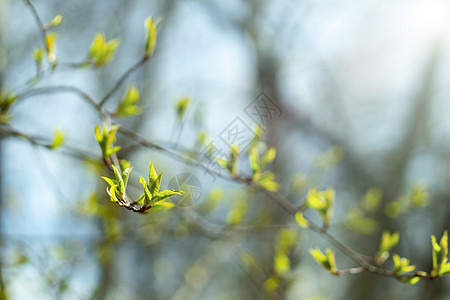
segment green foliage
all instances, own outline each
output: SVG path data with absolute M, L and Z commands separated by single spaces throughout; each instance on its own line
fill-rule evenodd
M 365 211 L 370 212 L 374 212 L 379 206 L 380 205 L 383 194 L 380 188 L 370 188 L 366 193 L 363 198 L 361 202 L 361 206 Z
M 384 206 L 385 213 L 388 217 L 393 218 L 395 218 L 399 216 L 405 212 L 406 210 L 406 208 L 404 204 L 405 203 L 404 199 L 406 198 L 402 197 L 397 200 L 386 203 L 385 208 Z
M 61 14 L 57 14 L 45 27 L 48 29 L 57 27 L 58 26 L 62 23 L 63 19 L 63 16 Z
M 431 272 L 431 276 L 437 278 L 450 273 L 450 263 L 448 263 L 448 232 L 445 230 L 438 245 L 435 235 L 431 235 L 432 247 L 432 252 L 433 268 Z
M 17 96 L 16 95 L 12 93 L 8 93 L 4 91 L 0 91 L 0 124 L 5 124 L 9 123 L 10 119 L 11 119 L 8 113 L 10 108 L 12 104 L 16 102 L 17 98 Z
M 236 193 L 235 197 L 234 198 L 232 209 L 228 212 L 227 217 L 227 223 L 230 225 L 237 225 L 242 222 L 248 210 L 248 203 L 246 197 L 241 193 Z
M 55 133 L 54 138 L 53 140 L 50 148 L 55 149 L 61 146 L 64 141 L 65 138 L 63 133 L 59 128 L 55 129 Z
M 359 207 L 355 207 L 348 210 L 346 217 L 345 215 L 344 225 L 351 230 L 361 234 L 373 234 L 377 229 L 379 225 L 377 221 L 372 217 L 377 211 L 380 205 L 382 197 L 382 191 L 378 188 L 370 188 L 362 198 Z
M 207 197 L 205 202 L 200 205 L 199 209 L 203 214 L 207 214 L 211 212 L 219 203 L 223 198 L 224 197 L 224 193 L 222 189 L 217 187 L 210 191 Z
M 438 243 L 435 236 L 431 236 L 433 265 L 430 276 L 421 271 L 407 275 L 415 269 L 407 258 L 402 258 L 396 254 L 392 256 L 394 265 L 392 273 L 379 267 L 390 257 L 390 251 L 399 243 L 399 233 L 383 232 L 378 250 L 374 259 L 369 258 L 362 263 L 365 257 L 350 249 L 327 231 L 332 219 L 335 194 L 333 188 L 322 191 L 310 188 L 303 206 L 281 205 L 291 214 L 295 213 L 295 219 L 298 225 L 306 228 L 310 227 L 319 233 L 323 234 L 359 265 L 353 269 L 339 271 L 336 265 L 334 252 L 328 247 L 324 253 L 319 249 L 310 249 L 310 253 L 317 262 L 334 275 L 350 274 L 368 271 L 392 277 L 409 284 L 415 284 L 423 277 L 436 279 L 450 272 L 450 263 L 448 263 L 448 235 L 446 230 Z M 150 160 L 148 180 L 140 176 L 143 193 L 135 201 L 128 199 L 127 190 L 130 175 L 133 168 L 130 163 L 124 160 L 118 160 L 115 154 L 119 151 L 120 146 L 114 146 L 119 125 L 109 126 L 105 124 L 102 129 L 98 124 L 95 129 L 95 137 L 101 149 L 103 160 L 114 175 L 112 178 L 102 177 L 107 184 L 106 191 L 113 203 L 134 212 L 151 213 L 161 210 L 173 208 L 174 204 L 168 201 L 170 197 L 182 194 L 181 190 L 160 190 L 163 172 L 158 174 Z M 241 176 L 239 169 L 239 149 L 237 145 L 231 146 L 228 159 L 218 159 L 217 163 L 227 170 L 231 178 L 237 182 L 259 187 L 272 192 L 278 191 L 280 185 L 275 180 L 275 174 L 263 169 L 276 158 L 276 148 L 268 149 L 261 140 L 263 129 L 258 124 L 248 152 L 251 174 L 250 178 Z M 298 243 L 298 228 L 292 229 L 285 228 L 278 231 L 273 259 L 273 269 L 264 284 L 265 291 L 275 291 L 283 284 L 282 280 L 290 279 L 292 251 Z M 379 208 L 382 201 L 382 191 L 373 187 L 366 193 L 357 209 L 350 212 L 346 221 L 346 226 L 365 234 L 372 234 L 379 224 L 372 218 Z M 103 262 L 115 260 L 114 252 L 109 242 L 121 235 L 120 222 L 105 207 L 101 207 L 94 194 L 81 209 L 85 214 L 98 217 L 103 220 L 107 243 L 102 243 L 98 250 L 99 260 Z M 259 226 L 276 214 L 265 211 L 255 217 L 247 194 L 243 197 L 235 197 L 231 208 L 226 217 L 227 226 L 223 226 L 220 233 L 230 229 L 235 233 L 241 228 L 227 228 L 252 220 Z M 397 217 L 409 209 L 428 205 L 430 196 L 426 190 L 420 183 L 411 186 L 408 194 L 386 204 L 385 211 L 388 216 Z M 106 40 L 104 34 L 97 33 L 90 46 L 88 57 L 84 64 L 99 67 L 106 65 L 114 58 L 119 43 L 118 39 Z M 59 26 L 64 19 L 59 13 L 41 29 L 45 37 L 45 45 L 41 48 L 35 48 L 32 54 L 39 71 L 47 54 L 48 61 L 54 69 L 57 65 L 56 54 L 56 34 L 46 30 Z M 109 123 L 110 116 L 123 117 L 139 114 L 142 110 L 137 104 L 139 100 L 139 90 L 134 86 L 130 86 L 126 91 L 113 114 L 103 110 L 103 99 L 98 106 L 97 102 L 85 96 Z M 124 73 L 106 98 L 118 90 L 129 75 L 153 55 L 157 41 L 157 28 L 153 18 L 149 18 L 144 22 L 147 32 L 144 58 Z M 333 147 L 316 158 L 315 164 L 320 170 L 335 166 L 345 156 L 342 147 Z M 0 98 L 0 123 L 5 124 L 9 121 L 8 110 L 18 97 L 13 94 L 2 94 Z M 280 199 L 288 201 L 307 186 L 307 177 L 301 173 L 292 177 L 290 198 L 277 193 Z M 224 192 L 217 188 L 211 192 L 199 210 L 203 214 L 211 212 L 224 196 Z M 182 121 L 191 102 L 189 96 L 178 100 L 175 106 L 178 122 Z M 305 208 L 317 211 L 323 222 L 323 229 L 303 215 Z M 57 128 L 52 143 L 44 143 L 44 147 L 55 149 L 64 143 L 64 134 Z M 252 254 L 246 253 L 240 257 L 247 268 L 255 267 L 256 261 Z M 200 133 L 195 149 L 202 147 L 208 139 L 205 133 Z M 188 233 L 187 226 L 181 223 L 174 229 L 181 235 Z M 10 131 L 16 135 L 25 137 L 37 145 L 42 145 L 17 131 Z M 202 225 L 193 222 L 203 219 L 192 217 L 192 225 Z M 195 269 L 200 276 L 203 266 Z M 25 94 L 33 89 L 27 90 L 30 80 L 25 86 Z M 159 150 L 170 151 L 156 145 Z M 178 151 L 169 152 L 178 156 Z M 154 144 L 149 140 L 149 148 Z M 185 159 L 181 153 L 178 158 Z M 372 265 L 366 269 L 366 263 Z M 35 79 L 41 76 L 40 71 Z
M 317 262 L 330 272 L 336 276 L 339 272 L 336 266 L 335 259 L 335 254 L 331 249 L 327 248 L 325 254 L 321 252 L 321 250 L 317 248 L 315 249 L 310 249 L 310 253 L 316 261 Z
M 396 275 L 398 275 L 410 272 L 414 270 L 415 269 L 415 265 L 409 265 L 410 262 L 409 259 L 405 258 L 401 258 L 399 255 L 395 254 L 393 256 L 393 260 L 394 264 L 393 273 Z
M 232 145 L 230 149 L 229 159 L 227 163 L 226 168 L 232 175 L 237 176 L 239 175 L 238 163 L 239 153 L 239 149 L 237 145 Z
M 263 168 L 274 160 L 276 155 L 276 148 L 271 148 L 265 152 L 261 158 L 257 147 L 251 147 L 249 150 L 249 156 L 250 164 L 252 171 L 252 181 L 257 182 L 260 186 L 269 191 L 277 191 L 279 187 L 278 183 L 275 180 L 275 176 L 272 172 L 268 171 L 263 171 Z
M 266 152 L 260 159 L 259 150 L 255 147 L 254 148 L 250 148 L 249 153 L 250 163 L 252 171 L 253 176 L 255 176 L 255 174 L 261 173 L 262 169 L 268 164 L 272 162 L 275 159 L 276 155 L 276 150 L 275 148 L 271 148 L 268 150 Z
M 100 205 L 97 195 L 95 193 L 91 193 L 80 208 L 80 213 L 84 216 L 92 217 L 96 218 L 100 220 L 105 234 L 105 241 L 113 242 L 121 238 L 122 234 L 122 230 L 118 219 L 116 215 L 114 210 L 112 210 L 107 206 Z M 103 262 L 108 261 L 114 257 L 110 257 L 109 253 L 101 253 L 104 254 L 108 254 L 105 256 L 100 256 L 99 258 Z M 99 249 L 101 252 L 110 250 L 104 249 Z
M 334 146 L 324 153 L 320 154 L 315 160 L 314 162 L 315 166 L 321 169 L 325 169 L 330 168 L 334 166 L 342 160 L 344 156 L 344 151 L 341 147 L 337 146 Z
M 56 46 L 55 42 L 57 37 L 56 33 L 50 33 L 45 36 L 45 43 L 47 54 L 47 58 L 48 62 L 52 65 L 52 68 L 55 68 L 57 64 L 56 59 Z
M 175 206 L 173 203 L 167 202 L 168 198 L 175 195 L 179 195 L 183 193 L 183 191 L 175 190 L 159 190 L 160 188 L 162 176 L 162 172 L 158 175 L 153 166 L 152 162 L 150 162 L 150 169 L 148 182 L 142 177 L 140 178 L 140 182 L 143 186 L 144 193 L 135 201 L 130 203 L 141 205 L 140 208 L 133 209 L 126 197 L 126 190 L 129 176 L 132 169 L 127 161 L 122 163 L 123 170 L 119 171 L 114 165 L 112 166 L 115 178 L 102 177 L 109 185 L 106 190 L 112 202 L 120 206 L 124 206 L 135 211 L 145 213 L 152 213 L 164 209 L 169 209 Z
M 280 283 L 280 279 L 276 276 L 273 276 L 271 277 L 265 281 L 264 286 L 265 290 L 268 291 L 274 291 L 278 288 Z
M 401 281 L 410 285 L 413 285 L 417 283 L 420 279 L 420 277 L 416 276 L 412 276 L 414 277 L 406 277 L 401 279 Z
M 315 189 L 310 189 L 307 195 L 305 203 L 306 207 L 314 209 L 318 212 L 322 219 L 325 227 L 328 227 L 331 221 L 332 216 L 333 212 L 333 206 L 335 197 L 335 193 L 333 189 L 328 189 L 324 191 L 320 192 Z
M 284 276 L 286 274 L 290 271 L 290 260 L 286 253 L 282 251 L 277 251 L 274 258 L 274 269 L 276 273 L 280 276 Z
M 302 227 L 307 228 L 309 223 L 308 222 L 304 217 L 302 212 L 301 211 L 297 211 L 299 212 L 296 212 L 295 217 L 297 223 Z
M 146 48 L 145 51 L 145 59 L 149 59 L 153 54 L 154 50 L 156 46 L 157 38 L 157 28 L 154 23 L 154 19 L 152 18 L 147 18 L 145 22 L 145 26 L 147 30 Z
M 35 48 L 32 53 L 32 56 L 36 63 L 38 70 L 41 68 L 42 64 L 43 52 L 45 51 L 41 48 Z
M 99 67 L 103 66 L 111 61 L 114 57 L 116 50 L 119 45 L 119 39 L 113 39 L 107 42 L 103 33 L 97 33 L 94 38 L 92 43 L 91 43 L 88 61 L 94 64 L 95 67 Z
M 274 192 L 278 190 L 279 188 L 279 184 L 275 180 L 275 176 L 272 172 L 268 171 L 264 171 L 264 172 L 257 176 L 253 176 L 253 180 L 257 180 L 256 181 L 260 186 L 268 191 Z
M 235 204 L 233 208 L 227 215 L 227 223 L 230 225 L 236 225 L 240 223 L 245 215 L 245 214 L 247 210 L 247 206 L 246 202 L 240 201 L 239 202 L 235 202 Z
M 292 193 L 298 193 L 300 192 L 306 187 L 307 183 L 307 178 L 305 174 L 301 173 L 296 173 L 291 177 L 290 189 Z
M 395 247 L 398 243 L 399 242 L 400 234 L 397 232 L 392 233 L 392 234 L 387 231 L 383 231 L 378 251 L 376 255 L 376 260 L 378 263 L 382 263 L 386 261 L 390 254 L 390 250 Z
M 275 250 L 274 265 L 274 270 L 277 275 L 281 277 L 285 276 L 290 272 L 291 268 L 291 262 L 289 256 L 289 254 L 298 241 L 298 235 L 296 230 L 292 229 L 285 229 L 278 230 Z
M 188 97 L 183 97 L 177 101 L 175 106 L 176 106 L 177 117 L 179 121 L 183 121 L 182 120 L 187 109 L 191 102 L 190 98 Z
M 115 179 L 108 178 L 106 177 L 102 177 L 109 185 L 106 190 L 112 202 L 118 204 L 126 200 L 126 191 L 129 175 L 132 169 L 132 168 L 125 169 L 121 174 L 114 165 L 112 166 L 114 173 Z M 116 191 L 118 193 L 119 200 L 116 195 Z
M 239 156 L 239 149 L 237 145 L 232 145 L 230 148 L 229 158 L 228 159 L 220 158 L 220 157 L 216 159 L 216 162 L 221 166 L 225 168 L 231 175 L 235 176 L 239 176 L 238 160 Z
M 297 230 L 288 228 L 284 228 L 279 230 L 277 234 L 276 249 L 281 251 L 287 253 L 292 250 L 295 245 L 297 244 L 299 236 Z
M 150 161 L 150 165 L 149 178 L 147 183 L 143 177 L 140 178 L 140 182 L 143 186 L 144 190 L 144 194 L 139 198 L 138 203 L 143 203 L 143 211 L 150 213 L 158 211 L 164 209 L 168 209 L 172 208 L 175 204 L 165 201 L 170 197 L 175 195 L 179 195 L 183 193 L 183 191 L 175 190 L 167 190 L 159 191 L 163 172 L 158 175 L 155 170 L 152 163 Z M 152 211 L 148 211 L 151 207 Z
M 141 113 L 142 111 L 141 107 L 136 106 L 136 105 L 139 100 L 139 91 L 136 86 L 132 86 L 127 89 L 127 90 L 122 100 L 117 107 L 114 116 L 123 117 L 135 115 Z
M 430 196 L 425 186 L 422 184 L 418 182 L 418 183 L 413 184 L 410 189 L 410 203 L 412 207 L 423 207 L 428 205 L 430 201 Z
M 109 130 L 105 124 L 102 131 L 99 125 L 97 125 L 95 129 L 95 136 L 100 146 L 102 152 L 102 156 L 105 161 L 109 164 L 109 160 L 111 156 L 120 150 L 120 146 L 113 147 L 113 143 L 114 143 L 116 139 L 115 135 L 120 126 L 118 125 L 111 126 Z
M 416 208 L 424 207 L 428 205 L 430 201 L 430 197 L 428 192 L 426 188 L 423 184 L 416 182 L 410 186 L 408 193 L 404 195 L 393 201 L 386 203 L 384 209 L 385 213 L 388 217 L 395 218 L 407 212 L 408 210 Z
M 378 222 L 374 219 L 366 216 L 364 211 L 360 209 L 355 209 L 353 210 L 349 210 L 344 220 L 344 225 L 348 228 L 352 230 L 361 234 L 371 234 L 375 232 L 378 226 Z

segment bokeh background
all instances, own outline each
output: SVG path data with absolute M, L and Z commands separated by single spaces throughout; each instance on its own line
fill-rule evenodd
M 450 90 L 449 79 L 450 3 L 444 0 L 294 1 L 185 0 L 149 1 L 34 1 L 44 22 L 61 12 L 65 20 L 57 29 L 57 57 L 60 62 L 83 62 L 96 32 L 104 32 L 108 39 L 119 37 L 121 43 L 113 61 L 102 69 L 60 68 L 36 85 L 40 87 L 65 84 L 79 87 L 100 100 L 122 74 L 142 56 L 145 43 L 144 20 L 149 16 L 162 17 L 156 51 L 150 62 L 133 74 L 106 107 L 113 111 L 128 85 L 138 85 L 144 114 L 118 121 L 150 140 L 172 149 L 194 149 L 202 131 L 224 152 L 230 151 L 219 136 L 236 117 L 253 126 L 245 110 L 262 91 L 283 111 L 272 118 L 263 132 L 266 145 L 277 148 L 277 157 L 270 168 L 276 174 L 281 190 L 293 204 L 301 204 L 309 187 L 336 189 L 335 215 L 329 231 L 359 252 L 374 256 L 383 230 L 399 231 L 402 237 L 394 252 L 409 258 L 420 270 L 431 270 L 431 233 L 440 236 L 449 226 L 449 202 Z M 54 151 L 34 146 L 23 139 L 1 135 L 1 279 L 12 299 L 323 299 L 445 299 L 450 297 L 448 277 L 435 281 L 423 280 L 413 286 L 371 274 L 334 277 L 314 262 L 307 249 L 332 247 L 319 235 L 299 228 L 293 219 L 263 193 L 249 190 L 240 184 L 213 177 L 166 154 L 137 146 L 128 136 L 119 135 L 117 143 L 123 147 L 118 156 L 134 163 L 134 181 L 148 172 L 148 160 L 154 161 L 157 171 L 164 171 L 164 187 L 179 173 L 190 173 L 200 180 L 201 193 L 194 206 L 142 216 L 114 206 L 108 199 L 100 176 L 109 174 L 101 165 L 100 151 L 93 133 L 95 125 L 103 123 L 94 110 L 77 96 L 68 93 L 41 94 L 13 105 L 11 126 L 33 136 L 52 138 L 56 127 L 66 134 L 65 146 Z M 1 1 L 0 5 L 1 69 L 2 88 L 17 92 L 36 72 L 31 50 L 41 46 L 41 36 L 26 1 Z M 281 273 L 273 266 L 278 246 L 287 243 L 290 270 Z M 177 120 L 174 102 L 188 95 L 192 100 L 182 124 Z M 343 268 L 355 265 L 341 253 L 337 252 L 337 265 Z M 270 278 L 280 279 L 275 288 L 267 283 Z M 247 159 L 242 152 L 241 164 L 245 166 Z M 73 155 L 73 147 L 84 155 Z M 218 234 L 231 231 L 231 236 Z

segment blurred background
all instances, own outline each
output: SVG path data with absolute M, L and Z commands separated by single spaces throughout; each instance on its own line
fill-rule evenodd
M 449 227 L 450 137 L 450 86 L 447 82 L 450 66 L 450 2 L 442 0 L 298 1 L 215 0 L 35 1 L 36 10 L 46 23 L 60 12 L 65 20 L 57 29 L 56 56 L 61 65 L 50 75 L 41 79 L 34 88 L 59 85 L 77 86 L 99 101 L 129 67 L 142 57 L 145 47 L 145 19 L 149 16 L 161 18 L 155 54 L 148 63 L 133 74 L 106 105 L 107 110 L 114 110 L 129 85 L 137 85 L 144 113 L 117 121 L 149 140 L 170 149 L 200 151 L 208 140 L 222 153 L 228 153 L 227 130 L 243 123 L 251 137 L 256 121 L 249 112 L 262 98 L 274 114 L 265 119 L 263 142 L 277 149 L 277 158 L 268 168 L 275 173 L 281 191 L 295 206 L 302 203 L 309 188 L 336 189 L 335 211 L 329 232 L 359 252 L 371 256 L 376 253 L 382 230 L 400 231 L 400 242 L 393 252 L 406 257 L 421 270 L 431 270 L 431 233 L 439 237 Z M 150 159 L 158 172 L 165 170 L 162 183 L 165 188 L 179 174 L 188 173 L 196 179 L 195 204 L 145 216 L 118 207 L 109 202 L 101 176 L 111 176 L 102 164 L 101 153 L 94 135 L 95 125 L 104 123 L 95 110 L 74 93 L 47 93 L 17 101 L 11 108 L 10 126 L 29 135 L 52 139 L 56 128 L 60 128 L 67 139 L 61 149 L 49 150 L 3 133 L 0 141 L 1 175 L 1 282 L 11 299 L 449 299 L 449 277 L 434 281 L 422 280 L 413 286 L 372 274 L 332 276 L 312 259 L 307 250 L 315 247 L 336 249 L 319 235 L 299 227 L 291 217 L 263 193 L 210 174 L 159 151 L 142 148 L 127 136 L 118 135 L 119 157 L 131 161 L 135 168 L 130 180 L 138 187 L 138 176 L 146 176 Z M 42 45 L 41 34 L 26 1 L 1 1 L 0 6 L 0 72 L 2 88 L 18 94 L 37 70 L 31 52 Z M 84 62 L 96 32 L 103 32 L 108 39 L 119 38 L 120 45 L 113 61 L 103 68 L 64 68 L 62 63 Z M 178 121 L 175 105 L 183 96 L 192 99 L 183 119 Z M 339 268 L 356 266 L 338 250 L 335 257 Z M 242 172 L 249 171 L 247 153 L 241 151 Z M 312 211 L 307 216 L 319 220 Z M 393 268 L 390 259 L 384 267 Z

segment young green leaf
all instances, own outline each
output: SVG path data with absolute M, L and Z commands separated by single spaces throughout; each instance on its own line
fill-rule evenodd
M 175 206 L 173 203 L 169 202 L 161 201 L 163 202 L 157 202 L 149 209 L 145 211 L 146 214 L 150 214 L 158 211 L 170 209 L 174 207 Z
M 450 263 L 448 263 L 448 233 L 446 229 L 442 235 L 439 245 L 434 235 L 431 236 L 432 246 L 432 252 L 433 268 L 431 274 L 432 277 L 439 277 L 444 275 L 450 273 Z
M 157 38 L 157 28 L 154 23 L 154 19 L 152 18 L 147 18 L 145 22 L 145 26 L 147 30 L 146 48 L 145 53 L 145 59 L 149 59 L 152 55 L 156 46 Z
M 247 212 L 247 202 L 243 201 L 241 200 L 243 199 L 236 199 L 234 203 L 233 208 L 227 215 L 227 223 L 230 225 L 236 225 L 240 223 L 243 219 L 245 216 Z
M 63 132 L 60 129 L 56 128 L 54 138 L 51 145 L 51 149 L 55 149 L 61 146 L 64 140 L 64 136 Z
M 114 115 L 119 117 L 126 116 L 130 116 L 135 115 L 141 113 L 141 108 L 137 106 L 136 105 L 139 100 L 139 91 L 136 87 L 132 86 L 133 87 L 129 87 L 122 100 L 117 107 L 115 112 Z
M 158 194 L 161 184 L 162 176 L 163 172 L 161 172 L 152 183 L 151 186 L 149 182 L 149 189 L 152 195 L 154 196 Z
M 420 279 L 420 277 L 416 276 L 414 277 L 408 277 L 401 280 L 401 281 L 410 285 L 413 285 L 417 283 Z
M 162 201 L 172 196 L 176 195 L 180 195 L 184 193 L 183 191 L 177 190 L 163 190 L 157 194 L 157 202 Z
M 61 14 L 57 14 L 46 26 L 47 29 L 53 28 L 58 26 L 62 23 L 63 19 L 63 16 Z
M 55 42 L 57 35 L 56 37 L 56 33 L 50 33 L 45 36 L 45 43 L 47 54 L 47 58 L 49 62 L 53 65 L 56 63 L 56 49 Z
M 264 286 L 265 290 L 271 292 L 277 290 L 280 284 L 280 280 L 279 277 L 275 276 L 271 276 L 270 278 L 265 281 Z
M 336 266 L 335 259 L 335 255 L 333 251 L 330 250 L 332 249 L 327 248 L 325 254 L 322 253 L 320 249 L 316 248 L 317 249 L 310 249 L 310 253 L 317 262 L 333 274 L 338 274 L 338 270 Z
M 1 90 L 0 93 L 0 124 L 7 124 L 10 120 L 11 119 L 9 115 L 8 114 L 9 109 L 13 103 L 17 100 L 17 96 L 15 94 L 6 92 L 6 91 Z
M 394 253 L 393 258 L 394 265 L 393 272 L 394 274 L 399 275 L 401 274 L 410 272 L 414 270 L 415 268 L 415 266 L 413 265 L 409 265 L 409 259 L 405 258 L 401 258 L 399 255 L 395 254 Z
M 110 200 L 115 203 L 119 203 L 120 202 L 117 198 L 116 195 L 117 187 L 119 186 L 115 185 L 113 185 L 108 188 L 106 188 L 107 193 L 110 197 Z
M 189 97 L 183 97 L 177 101 L 176 106 L 177 117 L 179 121 L 183 121 L 182 120 L 187 109 L 191 101 Z
M 300 211 L 298 211 L 297 213 L 296 211 L 295 218 L 299 226 L 306 228 L 307 228 L 309 223 L 308 222 L 304 217 L 302 212 Z
M 42 66 L 43 50 L 42 48 L 35 48 L 33 51 L 32 55 L 34 60 L 35 60 L 36 64 L 38 68 L 38 69 Z
M 335 193 L 333 189 L 329 189 L 325 191 L 319 192 L 315 189 L 311 189 L 308 193 L 306 199 L 306 207 L 312 208 L 316 210 L 319 214 L 323 220 L 325 227 L 328 227 L 331 221 L 333 211 L 332 207 L 333 207 L 335 197 Z
M 150 161 L 149 176 L 148 185 L 151 186 L 153 185 L 154 181 L 156 181 L 156 180 L 158 176 L 158 175 L 155 170 L 153 165 L 152 161 Z
M 123 172 L 127 169 L 132 168 L 132 167 L 129 161 L 124 160 L 120 160 L 119 162 L 119 166 L 122 173 Z
M 427 205 L 430 201 L 430 196 L 425 186 L 424 187 L 421 183 L 417 183 L 413 185 L 412 185 L 410 189 L 410 201 L 412 206 L 417 207 L 423 207 Z
M 238 163 L 239 153 L 239 149 L 237 145 L 232 145 L 230 149 L 230 157 L 227 163 L 227 170 L 234 176 L 238 176 L 239 174 Z
M 262 168 L 269 163 L 270 163 L 275 159 L 276 153 L 276 149 L 274 148 L 270 148 L 263 156 L 261 159 L 261 164 L 260 162 L 261 168 Z
M 259 152 L 257 148 L 255 147 L 249 149 L 249 154 L 250 164 L 252 171 L 252 175 L 254 175 L 259 171 L 261 170 L 261 166 L 259 162 Z
M 111 186 L 117 185 L 117 182 L 114 180 L 107 177 L 103 177 L 102 175 L 102 179 L 103 179 Z
M 381 240 L 378 251 L 376 256 L 376 260 L 380 263 L 383 263 L 389 256 L 389 251 L 393 248 L 398 244 L 399 238 L 400 236 L 398 232 L 390 233 L 387 231 L 383 231 Z
M 120 146 L 113 147 L 113 143 L 114 143 L 116 138 L 115 136 L 117 131 L 120 126 L 118 125 L 111 126 L 109 130 L 105 124 L 102 131 L 99 125 L 97 125 L 95 129 L 95 136 L 98 142 L 102 152 L 102 156 L 104 160 L 108 162 L 110 157 L 115 153 L 120 150 Z
M 290 261 L 289 257 L 285 253 L 281 251 L 277 251 L 277 252 L 274 258 L 274 269 L 277 274 L 281 276 L 283 276 L 290 271 Z
M 260 124 L 256 124 L 254 128 L 254 133 L 255 133 L 253 138 L 251 142 L 249 147 L 249 151 L 252 149 L 257 147 L 261 140 L 263 134 L 263 130 Z
M 378 208 L 382 198 L 383 194 L 381 189 L 377 188 L 370 188 L 366 193 L 363 198 L 361 202 L 361 205 L 364 210 L 368 212 L 373 212 Z
M 262 187 L 268 191 L 272 191 L 273 192 L 277 191 L 279 187 L 278 183 L 273 179 L 275 179 L 275 175 L 272 172 L 268 171 L 264 171 L 257 179 L 257 181 L 261 187 Z
M 128 181 L 132 168 L 128 161 L 123 161 L 119 161 L 120 167 L 118 170 L 113 164 L 114 179 L 105 177 L 102 177 L 109 185 L 106 190 L 112 202 L 113 202 L 120 206 L 124 206 L 133 211 L 144 213 L 151 213 L 163 209 L 170 209 L 175 205 L 166 201 L 169 197 L 182 194 L 184 191 L 174 190 L 165 190 L 158 193 L 161 183 L 162 171 L 158 176 L 153 166 L 152 162 L 150 162 L 149 180 L 148 184 L 143 177 L 140 177 L 140 183 L 142 184 L 144 192 L 136 201 L 127 201 L 126 196 L 126 190 Z M 100 141 L 104 141 L 104 135 L 101 134 L 99 127 L 96 130 L 96 135 Z M 135 207 L 135 205 L 141 205 L 141 207 Z
M 90 47 L 89 57 L 93 64 L 97 67 L 103 66 L 112 60 L 115 54 L 117 48 L 119 44 L 119 39 L 113 39 L 107 42 L 103 33 L 97 33 Z

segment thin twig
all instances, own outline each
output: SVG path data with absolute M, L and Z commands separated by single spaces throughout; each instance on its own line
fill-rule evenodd
M 145 63 L 148 59 L 144 57 L 134 65 L 127 70 L 118 80 L 111 90 L 103 97 L 99 103 L 100 107 L 102 107 L 108 100 L 121 86 L 130 75 L 135 71 L 145 64 Z
M 35 6 L 30 0 L 26 0 L 27 5 L 29 6 L 37 24 L 38 24 L 40 33 L 41 33 L 41 37 L 42 37 L 45 48 L 47 50 L 46 44 L 46 40 L 47 32 L 43 22 L 42 21 L 39 15 Z
M 76 94 L 88 102 L 103 118 L 108 119 L 111 117 L 100 105 L 98 105 L 92 97 L 81 89 L 74 86 L 69 86 L 61 85 L 59 86 L 50 86 L 31 89 L 18 94 L 17 97 L 23 100 L 31 97 L 35 95 L 53 93 L 72 93 Z

